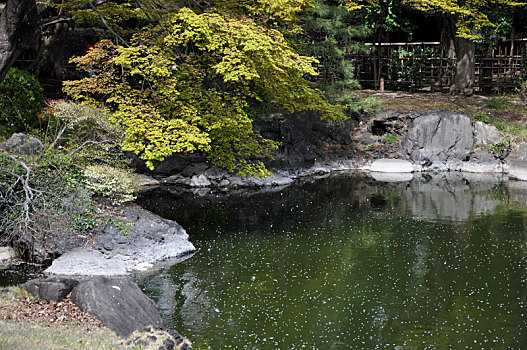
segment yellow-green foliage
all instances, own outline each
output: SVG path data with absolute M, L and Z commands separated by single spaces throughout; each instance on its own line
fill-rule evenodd
M 471 39 L 477 39 L 481 38 L 480 33 L 482 28 L 495 26 L 493 25 L 485 12 L 491 6 L 507 6 L 514 7 L 527 5 L 527 3 L 523 1 L 499 0 L 404 0 L 404 2 L 424 12 L 437 11 L 457 18 L 457 35 L 462 38 Z
M 481 39 L 481 29 L 485 27 L 493 27 L 494 25 L 489 19 L 485 11 L 494 6 L 507 7 L 515 7 L 527 5 L 526 1 L 500 0 L 402 0 L 402 2 L 417 9 L 428 13 L 436 11 L 457 18 L 457 35 L 462 38 L 471 39 Z M 378 6 L 379 0 L 341 0 L 350 11 L 360 9 L 366 5 Z
M 91 165 L 86 168 L 84 172 L 87 187 L 96 193 L 106 197 L 114 204 L 121 204 L 125 202 L 134 200 L 135 198 L 134 194 L 138 189 L 137 181 L 138 177 L 137 175 L 128 170 L 116 168 L 108 165 Z
M 260 160 L 264 157 L 270 157 L 278 145 L 254 132 L 248 110 L 252 104 L 262 100 L 260 96 L 266 96 L 277 106 L 288 111 L 315 110 L 324 118 L 332 120 L 343 118 L 343 107 L 329 104 L 320 91 L 312 88 L 304 76 L 317 74 L 312 66 L 317 62 L 314 58 L 299 55 L 284 37 L 281 31 L 263 25 L 250 18 L 224 13 L 207 12 L 199 14 L 188 8 L 182 8 L 171 16 L 162 26 L 151 28 L 135 35 L 129 48 L 116 46 L 109 41 L 102 41 L 85 56 L 72 60 L 83 70 L 96 73 L 81 80 L 65 82 L 64 90 L 75 99 L 88 101 L 93 105 L 103 106 L 113 111 L 111 121 L 125 129 L 124 150 L 133 151 L 152 168 L 155 163 L 174 153 L 200 151 L 215 164 L 243 175 L 249 174 L 263 176 L 270 174 Z

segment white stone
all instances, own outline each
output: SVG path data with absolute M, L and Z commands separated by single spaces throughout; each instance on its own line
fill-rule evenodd
M 10 247 L 0 247 L 0 261 L 5 260 L 10 260 L 16 258 L 16 255 L 14 250 Z
M 378 172 L 371 172 L 370 174 L 376 181 L 383 182 L 408 182 L 412 180 L 413 178 L 413 174 L 411 173 L 398 173 Z
M 192 187 L 209 187 L 211 184 L 210 180 L 205 175 L 201 174 L 202 175 L 194 175 L 190 180 L 190 184 L 188 184 Z
M 401 173 L 409 173 L 414 171 L 413 165 L 408 161 L 400 159 L 377 159 L 370 165 L 369 170 L 373 172 Z

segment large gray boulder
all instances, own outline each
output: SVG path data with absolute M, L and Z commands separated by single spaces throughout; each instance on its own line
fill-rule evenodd
M 133 282 L 124 278 L 117 278 L 96 277 L 81 282 L 73 289 L 72 296 L 72 302 L 79 306 L 85 312 L 92 314 L 98 319 L 107 327 L 113 331 L 119 336 L 126 338 L 136 331 L 141 330 L 148 326 L 151 326 L 156 329 L 163 329 L 165 325 L 154 302 L 144 294 L 138 286 Z
M 27 282 L 19 286 L 24 289 L 37 298 L 48 301 L 59 302 L 63 300 L 72 290 L 78 283 L 78 281 L 73 279 L 61 278 L 55 278 L 39 279 L 34 279 Z
M 519 159 L 517 160 L 513 160 L 509 162 L 509 175 L 513 178 L 524 181 L 527 181 L 527 161 Z
M 406 155 L 408 159 L 419 165 L 425 170 L 460 170 L 462 163 L 470 153 L 474 142 L 471 120 L 467 115 L 444 111 L 435 111 L 418 117 L 414 120 L 407 133 L 402 139 L 400 145 L 401 150 Z
M 14 133 L 8 140 L 1 144 L 0 143 L 0 148 L 12 153 L 22 155 L 34 155 L 39 154 L 43 150 L 43 146 L 42 142 L 38 139 L 34 137 L 26 135 L 22 133 Z
M 106 225 L 96 236 L 92 248 L 86 247 L 79 247 L 68 252 L 53 261 L 52 265 L 43 272 L 50 275 L 73 276 L 121 276 L 152 269 L 155 265 L 165 261 L 171 261 L 182 258 L 195 250 L 186 232 L 177 222 L 165 219 L 148 211 L 136 206 L 122 207 L 120 223 Z

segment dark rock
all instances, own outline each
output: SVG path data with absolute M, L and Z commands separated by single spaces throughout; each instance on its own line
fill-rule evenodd
M 147 327 L 140 331 L 135 331 L 129 338 L 126 345 L 136 345 L 141 346 L 147 349 L 151 349 L 166 350 L 170 349 L 183 350 L 191 350 L 191 342 L 187 339 L 181 336 L 178 332 L 155 329 L 152 327 Z
M 31 280 L 19 286 L 24 289 L 37 298 L 48 301 L 59 302 L 65 298 L 72 290 L 78 283 L 78 281 L 73 279 L 62 278 L 52 277 L 54 278 L 41 279 L 37 279 Z
M 42 142 L 38 139 L 34 137 L 26 135 L 22 133 L 15 133 L 6 141 L 0 145 L 0 149 L 4 149 L 9 152 L 21 155 L 34 155 L 38 154 L 42 151 L 43 147 Z
M 119 336 L 126 338 L 136 331 L 151 326 L 156 329 L 164 329 L 164 323 L 153 301 L 147 297 L 135 283 L 127 279 L 123 278 L 94 277 L 92 279 L 80 282 L 73 290 L 72 295 L 72 301 L 84 311 L 93 315 L 98 319 L 107 327 L 113 331 Z
M 460 170 L 462 163 L 469 155 L 474 142 L 471 121 L 469 117 L 465 115 L 446 111 L 433 112 L 417 117 L 400 143 L 401 149 L 411 161 L 431 170 Z
M 355 150 L 351 137 L 351 133 L 357 123 L 355 119 L 333 122 L 320 120 L 314 112 L 308 111 L 293 114 L 273 120 L 253 122 L 253 129 L 265 138 L 280 142 L 280 148 L 273 153 L 273 159 L 267 158 L 262 160 L 267 168 L 274 172 L 275 177 L 266 179 L 237 176 L 211 164 L 199 155 L 174 155 L 155 165 L 155 169 L 151 171 L 146 170 L 142 161 L 135 157 L 133 163 L 138 171 L 144 171 L 164 183 L 188 186 L 193 188 L 222 187 L 234 188 L 239 187 L 280 186 L 292 183 L 289 174 L 323 165 L 340 161 L 344 159 L 348 160 Z

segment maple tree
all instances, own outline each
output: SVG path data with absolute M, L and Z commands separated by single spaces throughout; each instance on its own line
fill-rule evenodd
M 232 9 L 227 12 L 207 11 L 199 13 L 186 6 L 168 15 L 166 21 L 135 34 L 127 46 L 118 46 L 107 40 L 99 43 L 86 55 L 72 60 L 89 75 L 82 79 L 64 83 L 64 90 L 72 97 L 112 111 L 112 121 L 124 127 L 126 138 L 123 145 L 125 150 L 133 151 L 152 168 L 155 163 L 174 153 L 199 151 L 214 163 L 239 174 L 265 176 L 270 174 L 261 161 L 265 157 L 271 157 L 278 144 L 253 132 L 251 116 L 255 107 L 265 99 L 272 100 L 274 105 L 286 111 L 315 110 L 325 119 L 336 120 L 343 118 L 343 106 L 330 104 L 321 91 L 313 88 L 305 76 L 316 75 L 314 58 L 298 54 L 284 35 L 284 32 L 294 32 L 297 26 L 288 20 L 290 12 L 275 14 L 272 21 L 261 13 L 250 16 L 239 15 Z M 246 13 L 252 14 L 250 5 Z M 283 27 L 288 21 L 291 26 Z

